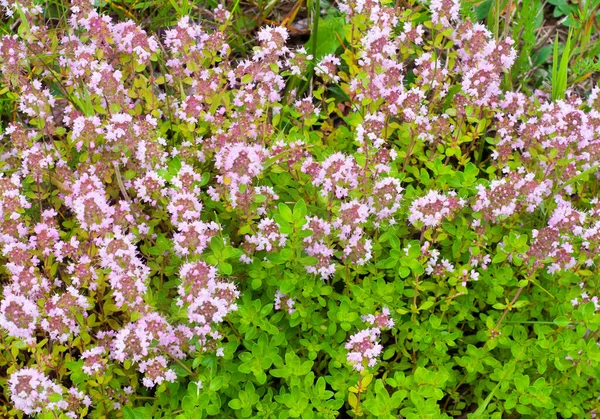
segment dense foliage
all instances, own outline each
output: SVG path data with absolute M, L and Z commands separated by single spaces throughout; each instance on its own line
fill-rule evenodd
M 255 48 L 244 58 L 232 53 L 227 37 L 235 19 L 225 7 L 212 9 L 213 23 L 199 23 L 186 15 L 159 37 L 131 21 L 118 21 L 100 13 L 87 1 L 73 1 L 64 19 L 46 19 L 42 8 L 29 1 L 2 3 L 15 31 L 0 38 L 1 92 L 11 104 L 11 120 L 4 121 L 0 159 L 0 328 L 1 414 L 8 416 L 153 418 L 248 417 L 510 417 L 595 417 L 600 389 L 599 308 L 600 202 L 598 198 L 600 151 L 600 88 L 581 98 L 566 87 L 567 64 L 554 67 L 552 92 L 511 90 L 508 75 L 519 62 L 513 41 L 462 15 L 458 1 L 434 0 L 428 5 L 360 0 L 344 2 L 317 27 L 306 47 L 288 45 L 289 31 L 273 25 L 258 30 Z

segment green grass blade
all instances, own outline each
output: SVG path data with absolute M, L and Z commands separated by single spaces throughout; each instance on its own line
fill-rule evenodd
M 562 56 L 560 58 L 560 64 L 558 58 L 558 48 L 559 44 L 558 39 L 558 34 L 557 34 L 554 45 L 552 69 L 552 100 L 555 101 L 564 99 L 568 80 L 568 66 L 571 56 L 571 43 L 572 31 L 570 31 L 566 42 Z

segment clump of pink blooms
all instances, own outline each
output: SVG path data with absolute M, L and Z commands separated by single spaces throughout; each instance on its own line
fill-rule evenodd
M 54 295 L 47 301 L 44 308 L 45 316 L 40 323 L 42 329 L 46 331 L 51 338 L 63 343 L 67 341 L 71 336 L 79 334 L 80 328 L 76 320 L 76 315 L 78 314 L 85 318 L 87 317 L 87 311 L 90 305 L 85 297 L 79 293 L 73 286 L 67 288 L 66 292 Z
M 295 303 L 294 299 L 285 294 L 281 293 L 281 291 L 277 290 L 274 300 L 274 306 L 275 310 L 281 310 L 286 309 L 287 313 L 291 315 L 296 311 L 294 308 Z
M 413 200 L 409 209 L 409 214 L 408 221 L 415 226 L 422 226 L 430 228 L 439 226 L 444 218 L 448 219 L 452 217 L 454 213 L 463 207 L 466 203 L 464 199 L 457 198 L 455 192 L 451 191 L 446 194 L 433 190 L 422 197 Z
M 335 274 L 335 264 L 331 262 L 334 255 L 334 249 L 327 244 L 332 231 L 332 224 L 316 216 L 310 217 L 306 216 L 306 224 L 301 228 L 312 232 L 312 235 L 304 238 L 304 249 L 307 254 L 317 259 L 317 264 L 305 267 L 306 271 L 312 274 L 318 274 L 323 279 L 327 279 L 331 277 Z
M 376 327 L 380 329 L 390 329 L 394 327 L 395 323 L 391 317 L 389 308 L 384 307 L 380 313 L 375 314 L 370 314 L 362 316 L 362 320 L 366 323 L 372 326 Z
M 220 323 L 228 313 L 237 309 L 235 302 L 240 294 L 233 283 L 219 279 L 215 267 L 210 266 L 202 261 L 185 263 L 180 270 L 181 283 L 178 288 L 179 298 L 176 304 L 186 307 L 189 321 L 201 330 L 205 330 L 204 334 L 209 334 L 212 323 Z
M 377 362 L 377 358 L 380 354 L 383 348 L 381 344 L 378 341 L 381 332 L 379 328 L 369 328 L 358 332 L 350 337 L 349 341 L 345 345 L 345 347 L 348 351 L 347 359 L 356 371 L 361 371 L 365 369 L 365 367 L 374 367 Z
M 8 383 L 8 387 L 12 402 L 16 408 L 28 415 L 41 413 L 45 409 L 53 410 L 56 409 L 64 410 L 68 405 L 64 400 L 57 402 L 51 402 L 50 397 L 54 394 L 63 395 L 63 389 L 40 371 L 35 368 L 23 368 L 11 374 Z M 88 397 L 85 401 L 89 401 Z
M 380 313 L 363 315 L 362 319 L 366 324 L 373 327 L 364 329 L 352 335 L 345 345 L 345 347 L 348 351 L 347 360 L 356 371 L 361 371 L 368 367 L 374 367 L 377 362 L 377 357 L 381 354 L 383 347 L 379 342 L 382 330 L 391 329 L 394 327 L 395 323 L 391 316 L 390 310 L 385 306 Z
M 349 192 L 358 186 L 359 172 L 359 167 L 353 158 L 338 152 L 331 155 L 324 160 L 321 164 L 314 162 L 311 157 L 307 158 L 301 167 L 303 171 L 312 177 L 313 184 L 320 189 L 320 193 L 324 196 L 332 194 L 339 199 L 348 196 Z
M 28 343 L 35 343 L 35 332 L 39 319 L 40 314 L 37 306 L 33 300 L 21 295 L 10 294 L 5 290 L 2 301 L 0 304 L 0 325 L 8 332 L 9 336 L 22 339 Z
M 510 172 L 507 176 L 501 179 L 491 181 L 489 185 L 489 189 L 482 185 L 477 186 L 478 191 L 475 202 L 472 206 L 473 210 L 482 213 L 484 219 L 494 221 L 504 219 L 509 217 L 523 208 L 528 212 L 533 212 L 551 192 L 552 180 L 546 180 L 542 182 L 538 182 L 534 180 L 535 176 L 533 173 L 528 173 Z
M 272 218 L 264 218 L 257 224 L 257 232 L 253 235 L 246 235 L 244 244 L 245 254 L 242 255 L 242 261 L 246 263 L 251 263 L 251 255 L 259 251 L 274 252 L 284 247 L 287 241 L 287 234 L 281 233 L 278 225 Z

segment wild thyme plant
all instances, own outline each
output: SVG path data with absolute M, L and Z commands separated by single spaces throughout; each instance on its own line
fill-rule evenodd
M 385 0 L 341 1 L 345 22 L 337 53 L 313 57 L 305 48 L 288 46 L 289 32 L 281 26 L 260 29 L 251 56 L 234 58 L 227 42 L 232 16 L 223 6 L 213 10 L 213 22 L 200 24 L 187 15 L 161 35 L 150 34 L 132 21 L 118 22 L 98 13 L 88 1 L 72 1 L 66 25 L 43 20 L 43 8 L 31 1 L 0 2 L 18 32 L 0 37 L 1 92 L 15 104 L 10 120 L 3 120 L 0 166 L 1 355 L 3 416 L 164 418 L 229 417 L 460 417 L 579 417 L 594 416 L 600 402 L 598 333 L 600 228 L 598 169 L 600 165 L 600 88 L 584 99 L 568 92 L 564 100 L 552 101 L 546 91 L 530 95 L 502 89 L 502 81 L 518 56 L 511 39 L 495 39 L 483 25 L 461 18 L 459 1 L 449 0 L 399 7 Z

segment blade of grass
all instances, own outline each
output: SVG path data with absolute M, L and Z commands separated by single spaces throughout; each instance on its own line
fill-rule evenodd
M 182 15 L 182 9 L 177 3 L 175 0 L 169 0 L 170 3 L 173 8 L 174 8 L 180 18 Z
M 552 72 L 552 100 L 556 100 L 557 96 L 558 84 L 558 35 L 557 33 L 555 40 L 553 48 Z
M 473 414 L 471 417 L 476 418 L 483 417 L 484 413 L 486 413 L 486 410 L 498 389 L 506 379 L 508 379 L 510 374 L 514 373 L 514 369 L 516 365 L 521 359 L 522 356 L 525 351 L 525 347 L 522 347 L 519 353 L 511 362 L 509 368 L 505 371 L 503 375 L 499 380 L 497 384 L 491 391 L 483 402 Z
M 553 55 L 552 72 L 552 100 L 555 101 L 564 99 L 568 80 L 568 66 L 571 54 L 571 44 L 572 30 L 570 30 L 565 45 L 562 56 L 561 55 L 559 64 L 558 51 L 559 44 L 558 33 L 555 39 Z
M 316 54 L 318 42 L 318 32 L 320 12 L 320 0 L 315 0 L 314 4 L 315 4 L 312 21 L 313 27 L 313 33 L 311 34 L 313 39 L 312 45 L 312 49 L 314 65 L 316 66 L 317 63 L 316 60 L 317 59 Z M 314 72 L 314 66 L 312 70 Z

